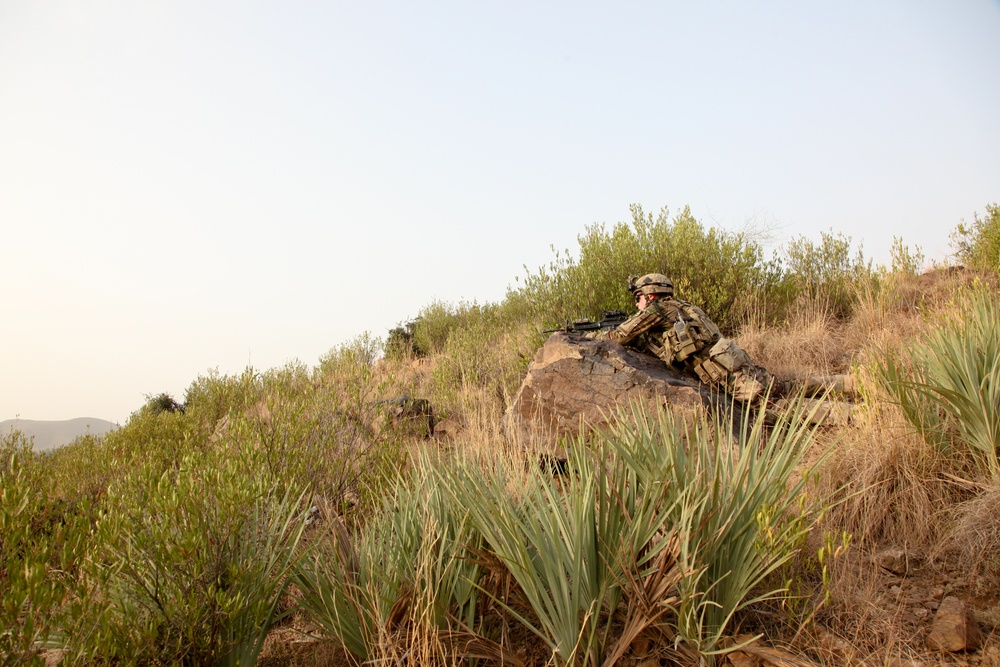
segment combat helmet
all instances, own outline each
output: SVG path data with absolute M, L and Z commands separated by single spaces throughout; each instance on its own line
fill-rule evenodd
M 629 290 L 633 295 L 637 297 L 641 294 L 649 295 L 656 294 L 667 296 L 673 296 L 674 288 L 672 281 L 665 275 L 657 273 L 651 273 L 640 277 L 632 276 L 629 277 Z

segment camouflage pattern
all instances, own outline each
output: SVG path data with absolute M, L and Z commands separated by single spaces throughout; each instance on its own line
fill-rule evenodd
M 776 380 L 764 369 L 754 364 L 747 353 L 726 337 L 701 309 L 686 302 L 670 298 L 660 298 L 649 303 L 645 309 L 632 316 L 615 329 L 587 334 L 592 338 L 613 340 L 638 351 L 656 356 L 668 364 L 696 375 L 704 384 L 724 390 L 741 403 L 755 407 L 764 407 L 765 394 L 772 398 L 784 394 L 787 388 L 786 384 Z
M 674 288 L 672 281 L 666 275 L 655 273 L 651 273 L 641 277 L 629 276 L 629 291 L 636 296 L 640 294 L 650 295 L 655 294 L 660 294 L 666 296 L 673 296 Z

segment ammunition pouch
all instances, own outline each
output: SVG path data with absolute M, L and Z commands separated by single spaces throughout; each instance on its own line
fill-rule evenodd
M 712 385 L 721 383 L 730 375 L 744 366 L 748 359 L 745 352 L 729 339 L 722 336 L 708 351 L 707 357 L 696 364 L 694 370 L 703 383 Z
M 707 385 L 716 385 L 723 381 L 728 375 L 727 370 L 719 364 L 710 359 L 705 359 L 693 367 L 695 372 L 703 383 Z
M 674 357 L 677 362 L 682 362 L 697 351 L 697 346 L 688 329 L 687 321 L 679 320 L 671 328 L 666 331 Z
M 746 353 L 728 338 L 722 337 L 710 348 L 708 354 L 709 358 L 730 372 L 736 371 L 743 366 L 746 360 Z

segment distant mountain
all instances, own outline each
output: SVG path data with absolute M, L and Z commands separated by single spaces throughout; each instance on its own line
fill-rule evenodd
M 93 418 L 77 418 L 68 420 L 56 421 L 40 421 L 20 419 L 7 420 L 0 422 L 0 434 L 5 435 L 12 430 L 19 430 L 26 436 L 34 439 L 34 451 L 43 451 L 53 449 L 70 443 L 80 436 L 88 434 L 99 436 L 118 428 L 118 425 L 105 420 Z

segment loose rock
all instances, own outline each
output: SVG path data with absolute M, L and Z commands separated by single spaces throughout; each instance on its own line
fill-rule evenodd
M 966 604 L 957 597 L 952 596 L 944 599 L 937 612 L 929 635 L 927 639 L 927 647 L 933 650 L 946 652 L 975 651 L 981 644 L 982 636 L 977 623 L 970 613 Z

